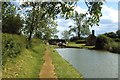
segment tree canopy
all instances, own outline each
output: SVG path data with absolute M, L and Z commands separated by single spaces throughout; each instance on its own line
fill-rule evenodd
M 20 15 L 16 13 L 16 6 L 15 6 L 12 4 L 8 2 L 9 3 L 5 2 L 3 3 L 2 4 L 2 32 L 5 33 L 19 34 L 20 32 L 20 30 L 23 24 L 23 20 L 21 19 Z
M 50 38 L 55 36 L 55 35 L 58 31 L 56 30 L 57 24 L 57 22 L 55 22 L 55 19 L 57 19 L 57 15 L 60 14 L 60 16 L 65 18 L 66 19 L 72 18 L 76 20 L 76 22 L 79 36 L 81 34 L 87 34 L 84 32 L 86 32 L 89 26 L 98 25 L 100 20 L 100 18 L 102 15 L 101 11 L 103 3 L 106 0 L 102 0 L 97 2 L 90 2 L 89 0 L 85 0 L 85 3 L 88 8 L 88 11 L 84 14 L 79 14 L 76 12 L 74 10 L 77 5 L 77 1 L 75 2 L 67 2 L 63 1 L 55 2 L 23 2 L 20 6 L 20 7 L 14 5 L 9 2 L 4 2 L 2 6 L 4 6 L 3 7 L 2 11 L 4 15 L 2 15 L 3 21 L 3 32 L 5 32 L 10 31 L 7 33 L 18 33 L 20 30 L 22 34 L 26 35 L 29 41 L 30 41 L 33 36 L 35 35 L 40 38 L 45 39 L 50 39 Z M 21 10 L 22 12 L 23 10 L 23 15 L 22 13 L 18 14 L 15 13 Z M 13 27 L 14 28 L 16 32 L 13 31 Z M 24 22 L 22 22 L 22 19 L 24 19 Z M 21 14 L 23 18 L 20 17 Z M 79 23 L 82 21 L 84 23 Z M 5 25 L 8 24 L 10 25 Z M 5 30 L 8 29 L 7 31 Z

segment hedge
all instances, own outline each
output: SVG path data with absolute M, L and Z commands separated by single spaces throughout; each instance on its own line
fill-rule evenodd
M 111 48 L 111 43 L 113 43 L 113 40 L 110 38 L 104 35 L 99 35 L 96 40 L 95 45 L 96 50 L 97 49 L 101 49 L 108 50 Z
M 4 33 L 6 34 L 2 34 L 2 63 L 3 65 L 6 61 L 8 57 L 16 57 L 25 47 L 26 49 L 26 42 L 27 44 L 25 37 L 14 34 L 8 34 Z
M 119 53 L 120 55 L 120 45 L 119 47 L 120 43 L 120 42 L 115 42 L 113 39 L 108 37 L 104 35 L 99 35 L 101 36 L 98 36 L 96 40 L 95 47 L 97 49 L 107 50 L 114 53 Z

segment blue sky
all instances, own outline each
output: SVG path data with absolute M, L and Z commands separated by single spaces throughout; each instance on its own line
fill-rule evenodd
M 100 19 L 100 24 L 99 22 L 100 26 L 92 26 L 94 27 L 90 28 L 90 32 L 92 30 L 95 30 L 95 35 L 104 34 L 102 33 L 109 32 L 114 32 L 118 30 L 118 0 L 107 0 L 107 3 L 106 1 L 102 7 L 104 7 L 102 9 L 102 13 L 103 15 Z M 69 19 L 70 20 L 61 19 L 63 18 L 59 18 L 57 19 L 58 25 L 57 29 L 59 30 L 59 33 L 56 34 L 60 37 L 58 38 L 62 38 L 62 34 L 61 36 L 62 31 L 67 30 L 68 30 L 68 26 L 73 25 L 74 25 L 75 22 L 74 21 Z M 87 8 L 84 2 L 85 1 L 80 0 L 77 4 L 77 7 L 74 9 L 79 13 L 83 13 L 87 11 Z
M 102 33 L 109 32 L 114 32 L 118 30 L 118 2 L 108 2 L 104 3 L 102 10 L 102 14 L 104 15 L 100 18 L 100 24 L 99 22 L 100 26 L 94 26 L 91 28 L 89 29 L 91 30 L 95 30 L 95 35 L 104 34 Z M 68 26 L 70 25 L 74 25 L 74 21 L 70 20 L 71 19 L 67 20 L 61 19 L 57 19 L 58 23 L 58 27 L 59 33 L 58 32 L 59 38 L 62 38 L 62 34 L 61 36 L 62 31 L 67 30 L 68 30 Z M 87 10 L 87 8 L 84 2 L 79 2 L 78 1 L 77 6 L 75 10 L 79 13 L 83 12 Z

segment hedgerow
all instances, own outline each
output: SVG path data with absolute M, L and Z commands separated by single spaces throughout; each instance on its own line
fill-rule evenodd
M 4 33 L 6 34 L 2 34 L 2 63 L 3 65 L 6 61 L 8 57 L 9 58 L 10 56 L 10 58 L 15 57 L 24 49 L 26 48 L 26 42 L 27 44 L 26 39 L 25 37 L 14 34 L 8 34 Z

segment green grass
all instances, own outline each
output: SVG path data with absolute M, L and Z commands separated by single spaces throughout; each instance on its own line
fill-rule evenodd
M 53 50 L 53 48 L 51 48 L 51 54 L 52 52 L 51 56 L 52 54 L 53 63 L 55 67 L 55 71 L 58 78 L 77 78 L 84 79 L 81 77 L 83 77 L 72 65 L 65 60 L 58 54 L 56 50 Z
M 70 42 L 66 45 L 68 46 L 77 47 L 81 47 L 86 45 L 84 44 L 77 44 L 74 42 Z
M 90 49 L 96 47 L 94 46 L 87 46 L 84 44 L 77 44 L 74 42 L 70 42 L 66 45 L 69 46 L 74 47 L 85 48 L 89 48 Z
M 9 58 L 6 63 L 4 67 L 3 66 L 2 77 L 5 78 L 37 78 L 39 77 L 39 73 L 42 65 L 43 65 L 44 62 L 43 57 L 45 49 L 45 45 L 43 44 L 38 45 L 40 46 L 35 46 L 34 48 L 27 50 L 29 49 L 26 49 L 19 55 L 15 58 Z

